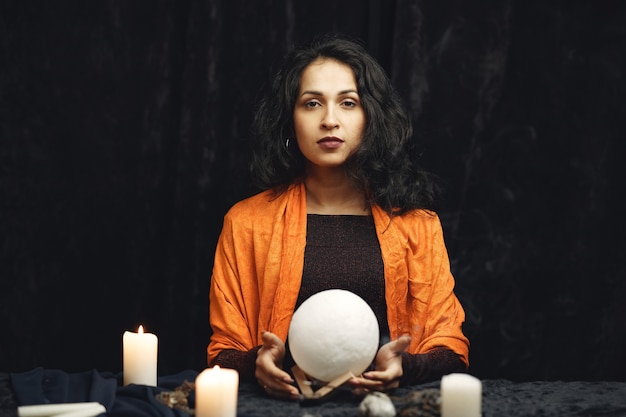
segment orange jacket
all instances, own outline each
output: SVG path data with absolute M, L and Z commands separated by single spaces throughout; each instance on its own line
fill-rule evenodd
M 223 348 L 247 351 L 262 344 L 261 333 L 266 330 L 272 332 L 285 341 L 299 291 L 303 268 L 306 239 L 306 196 L 303 184 L 294 184 L 284 193 L 274 199 L 268 190 L 235 204 L 226 215 L 216 250 L 210 290 L 209 318 L 213 332 L 207 349 L 209 365 Z M 467 365 L 469 342 L 460 329 L 465 318 L 464 310 L 453 292 L 454 283 L 439 217 L 433 212 L 418 210 L 391 218 L 379 206 L 372 206 L 372 212 L 383 258 L 386 287 L 386 301 L 390 335 L 393 340 L 406 332 L 413 337 L 407 352 L 424 353 L 438 347 L 446 347 L 457 353 Z

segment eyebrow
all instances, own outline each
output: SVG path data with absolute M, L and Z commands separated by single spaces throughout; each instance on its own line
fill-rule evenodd
M 308 94 L 319 96 L 325 95 L 321 92 L 313 90 L 307 90 L 302 92 L 301 96 Z M 348 90 L 343 90 L 338 93 L 338 95 L 345 95 L 351 93 L 356 93 L 358 96 L 358 91 L 354 89 L 346 89 Z

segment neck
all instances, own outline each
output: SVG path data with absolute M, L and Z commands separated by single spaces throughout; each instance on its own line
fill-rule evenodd
M 314 175 L 310 174 L 305 178 L 307 214 L 347 215 L 368 215 L 372 212 L 367 204 L 364 191 L 358 188 L 354 183 L 350 181 L 343 170 L 329 175 Z

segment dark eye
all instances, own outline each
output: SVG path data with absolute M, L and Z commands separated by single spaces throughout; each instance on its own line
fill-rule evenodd
M 357 106 L 357 103 L 351 100 L 346 100 L 342 103 L 344 107 L 347 107 L 352 108 Z
M 315 101 L 309 101 L 305 103 L 305 107 L 310 108 L 312 108 L 317 107 L 321 105 L 319 102 Z

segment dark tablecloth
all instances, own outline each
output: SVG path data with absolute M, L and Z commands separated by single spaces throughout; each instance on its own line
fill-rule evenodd
M 22 373 L 0 373 L 0 410 L 2 417 L 15 416 L 17 405 L 45 404 L 66 402 L 97 401 L 106 407 L 108 416 L 167 417 L 188 417 L 184 411 L 168 408 L 154 398 L 160 392 L 173 390 L 187 381 L 193 382 L 198 373 L 190 369 L 173 375 L 158 377 L 158 388 L 136 385 L 122 386 L 121 374 L 113 374 L 94 370 L 80 373 L 67 373 L 63 371 L 38 368 Z M 483 380 L 483 417 L 550 416 L 581 416 L 626 417 L 626 382 L 572 382 L 556 381 L 514 382 L 506 380 Z M 241 384 L 238 402 L 238 417 L 356 417 L 361 399 L 353 396 L 348 390 L 338 390 L 336 394 L 324 401 L 316 404 L 304 404 L 273 399 L 266 396 L 255 384 Z M 395 391 L 392 397 L 398 410 L 403 406 L 405 399 L 415 392 L 439 389 L 439 381 L 434 383 L 402 388 Z M 188 397 L 192 406 L 194 402 L 193 393 Z

